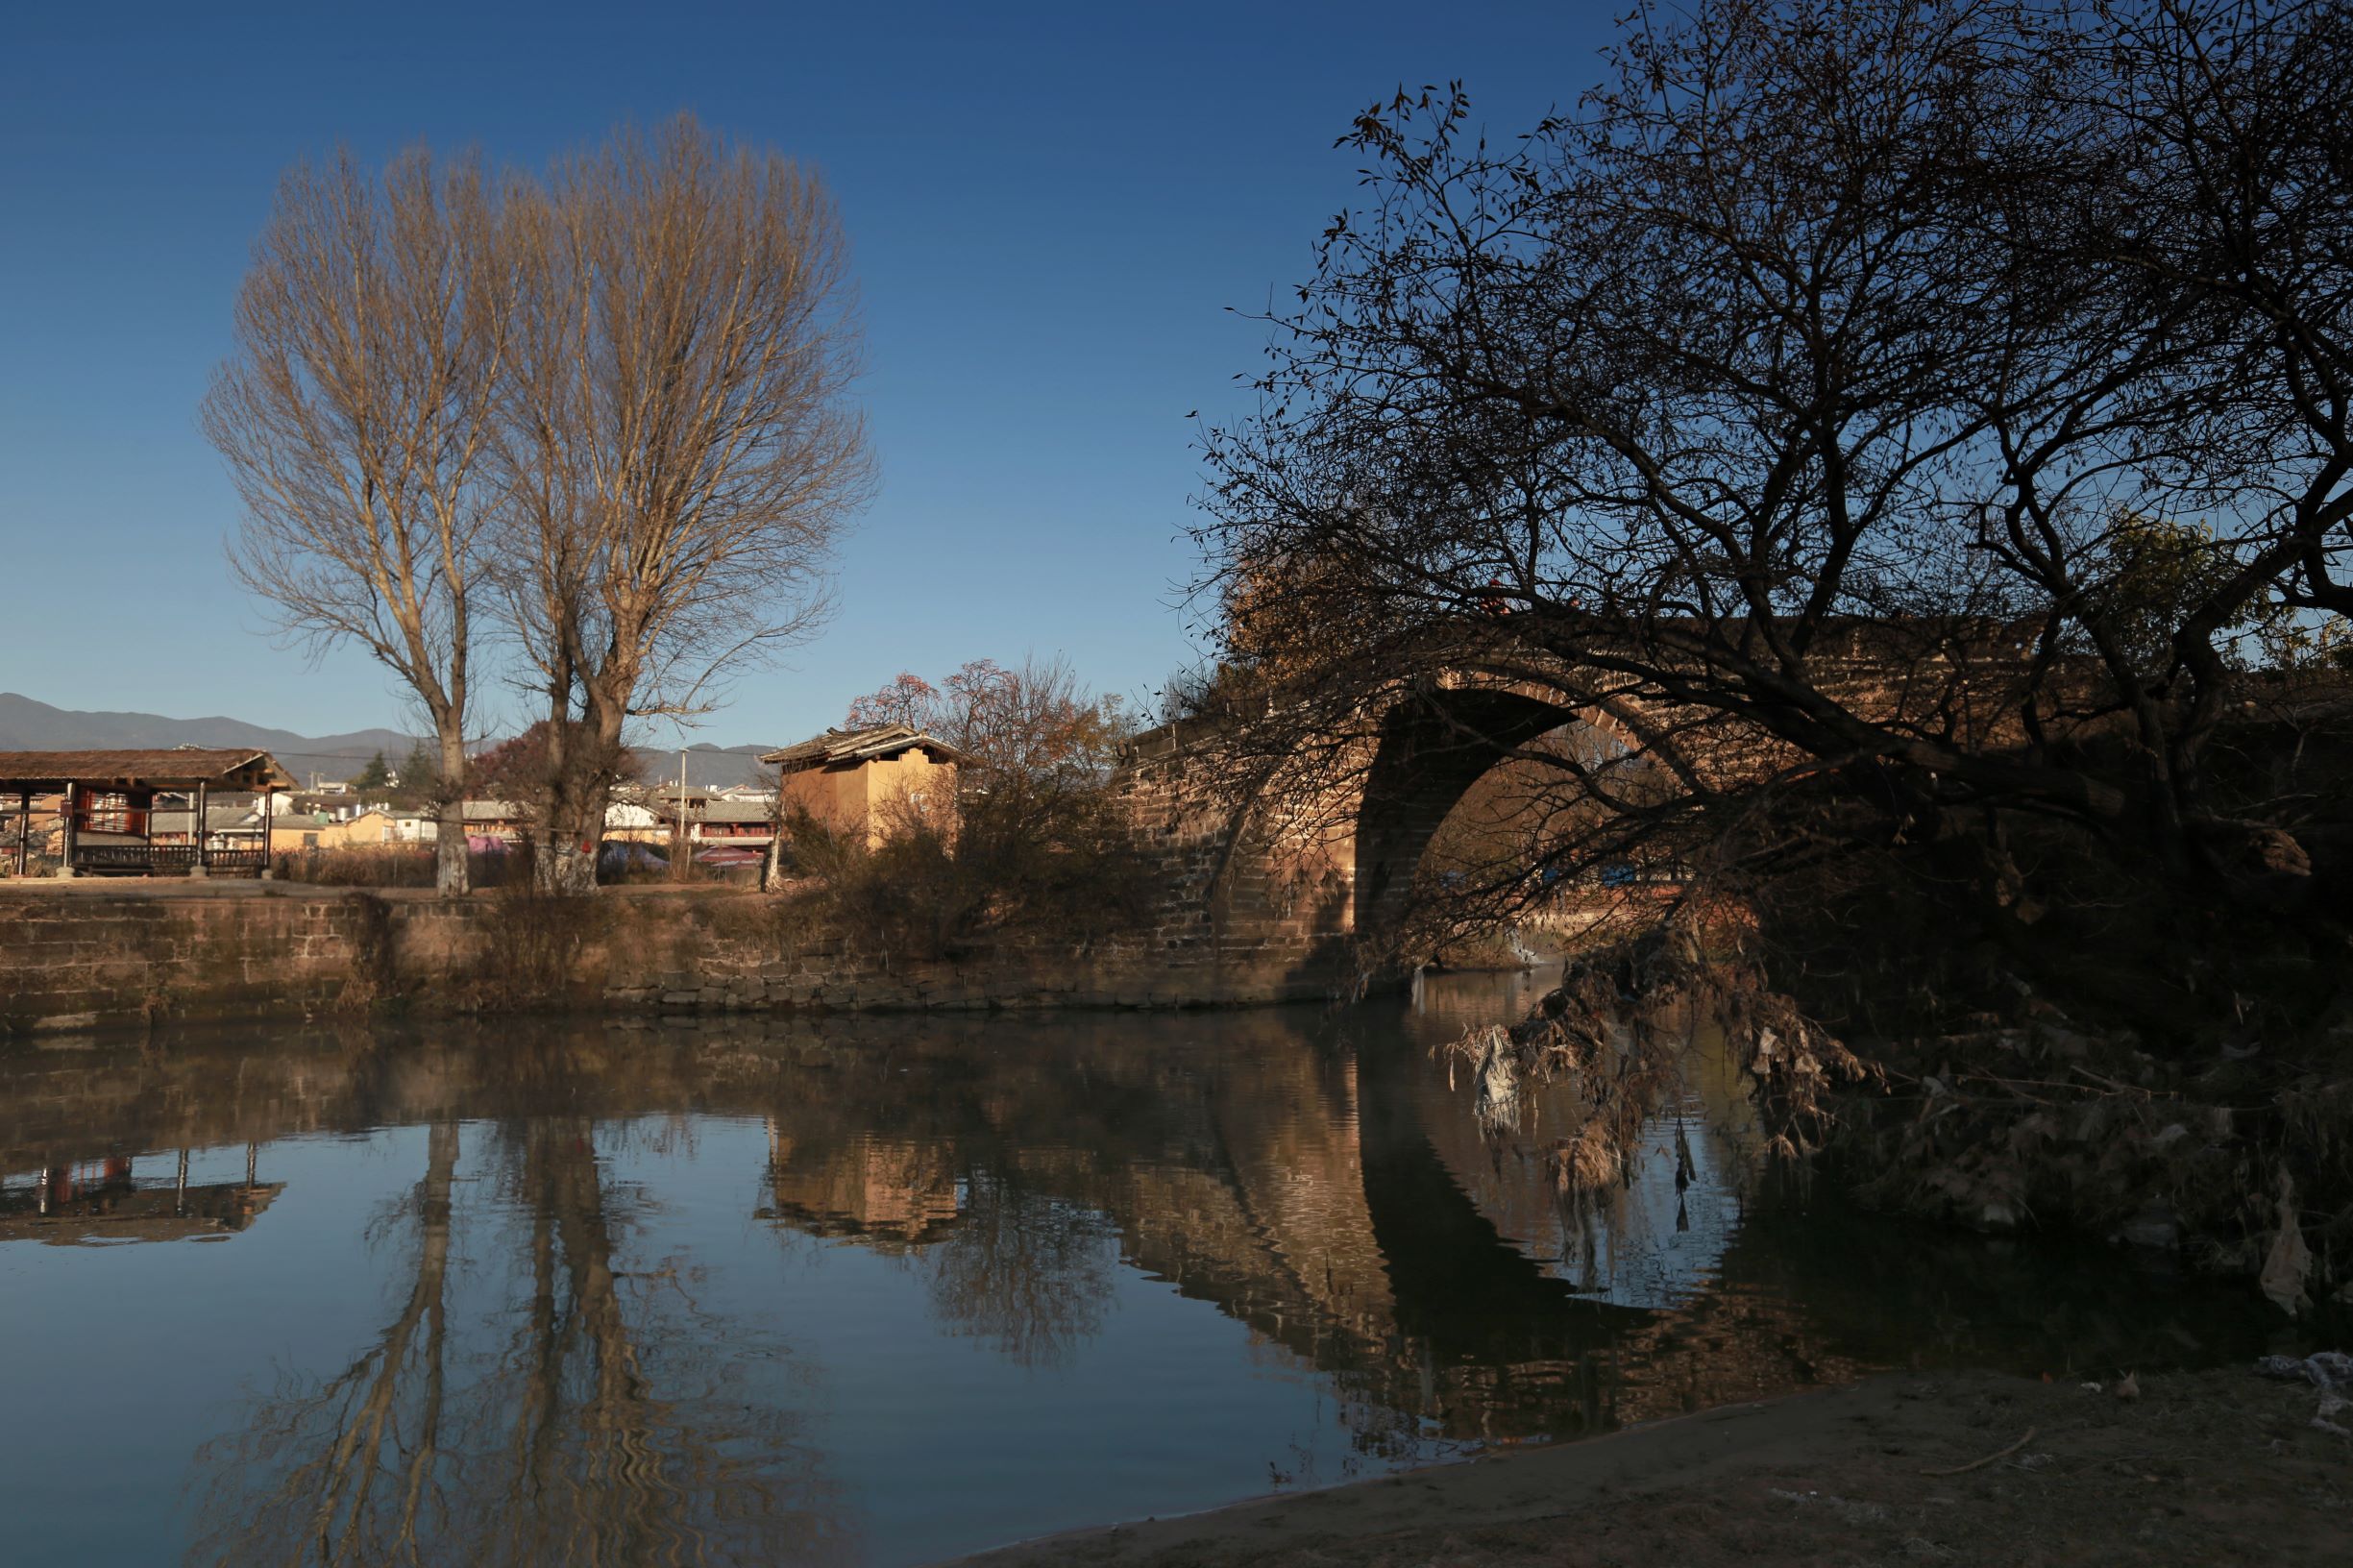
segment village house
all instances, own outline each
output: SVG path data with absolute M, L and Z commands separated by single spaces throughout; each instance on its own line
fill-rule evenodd
M 689 822 L 690 843 L 696 863 L 715 867 L 746 867 L 758 865 L 774 834 L 773 818 L 775 807 L 772 799 L 753 798 L 737 799 L 716 798 L 708 802 L 699 819 Z
M 720 842 L 736 845 L 765 845 L 772 835 L 772 827 L 774 809 L 773 799 L 749 798 L 746 799 L 715 799 L 706 807 L 699 820 L 690 824 L 695 840 L 707 842 Z
M 699 785 L 683 788 L 674 781 L 650 787 L 634 786 L 616 791 L 614 809 L 607 816 L 608 831 L 615 822 L 614 812 L 625 810 L 630 826 L 625 837 L 640 843 L 669 843 L 675 835 L 677 821 L 682 811 L 687 821 L 690 841 L 697 836 L 694 828 L 717 795 Z
M 764 849 L 771 838 L 775 797 L 771 792 L 738 787 L 715 791 L 693 785 L 682 791 L 673 782 L 650 790 L 632 790 L 616 797 L 606 816 L 607 839 L 618 842 L 669 845 L 675 838 L 681 806 L 686 820 L 686 836 L 689 845 L 755 852 Z
M 274 853 L 283 854 L 322 848 L 324 836 L 334 826 L 335 820 L 322 812 L 295 812 L 270 819 L 268 834 L 270 847 Z
M 433 814 L 420 809 L 377 805 L 362 807 L 331 822 L 321 834 L 321 847 L 353 849 L 378 847 L 407 848 L 430 845 L 438 841 L 438 820 Z
M 533 824 L 529 809 L 515 802 L 494 800 L 465 800 L 461 805 L 470 849 L 477 851 L 498 851 L 513 847 L 526 841 Z
M 607 840 L 630 843 L 657 843 L 666 841 L 669 834 L 669 824 L 656 811 L 633 798 L 616 798 L 609 803 L 605 815 L 605 832 Z
M 237 848 L 257 850 L 260 846 L 259 808 L 256 801 L 232 799 L 222 803 L 208 803 L 205 812 L 205 842 L 214 849 Z M 185 845 L 193 843 L 194 808 L 184 802 L 175 807 L 158 806 L 151 816 L 151 838 L 159 845 Z
M 879 845 L 904 817 L 944 816 L 953 805 L 959 766 L 969 758 L 940 738 L 893 723 L 852 731 L 831 729 L 813 739 L 762 755 L 761 763 L 778 768 L 783 812 L 789 817 L 798 808 L 834 833 L 864 836 L 870 845 Z

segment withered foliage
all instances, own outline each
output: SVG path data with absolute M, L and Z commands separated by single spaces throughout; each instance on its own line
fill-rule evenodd
M 827 563 L 846 519 L 870 495 L 875 475 L 862 417 L 846 399 L 863 358 L 846 235 L 822 178 L 778 154 L 730 145 L 683 115 L 649 136 L 624 131 L 592 152 L 559 160 L 543 182 L 517 184 L 506 198 L 506 258 L 518 278 L 515 338 L 499 445 L 508 502 L 501 514 L 499 590 L 549 718 L 548 839 L 540 847 L 543 883 L 567 892 L 592 885 L 606 802 L 599 772 L 635 719 L 703 712 L 729 673 L 811 636 L 830 613 Z
M 1584 1119 L 1553 1145 L 1554 1173 L 1564 1194 L 1596 1190 L 1629 1177 L 1645 1123 L 1683 1098 L 1683 1066 L 1696 1043 L 1716 1041 L 1749 1071 L 1764 1117 L 1770 1156 L 1792 1161 L 1809 1157 L 1823 1147 L 1835 1089 L 1874 1081 L 1880 1075 L 1769 982 L 1720 921 L 1714 929 L 1694 910 L 1630 937 L 1589 949 L 1567 964 L 1560 982 L 1522 1022 L 1469 1032 L 1443 1050 L 1473 1071 L 1480 1118 L 1493 1130 L 1516 1125 L 1522 1082 L 1564 1082 L 1581 1101 Z

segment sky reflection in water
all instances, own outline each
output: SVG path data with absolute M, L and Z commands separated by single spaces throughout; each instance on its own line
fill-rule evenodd
M 1532 1095 L 1518 1133 L 1490 1143 L 1429 1046 L 1520 1007 L 1528 982 L 1469 977 L 1432 984 L 1419 1006 L 977 1022 L 887 1019 L 646 1029 L 583 1022 L 455 1030 L 188 1037 L 155 1047 L 70 1041 L 0 1052 L 0 1510 L 16 1561 L 916 1562 L 1050 1531 L 1376 1474 L 1498 1440 L 1571 1435 L 1895 1365 L 1962 1361 L 2038 1369 L 2209 1360 L 2258 1350 L 2270 1325 L 2240 1296 L 2146 1276 L 2109 1252 L 1924 1236 L 1865 1221 L 1757 1171 L 1738 1074 L 1699 1058 L 1630 1187 L 1597 1205 L 1563 1207 L 1543 1159 L 1569 1112 L 1557 1091 Z M 1692 1179 L 1679 1191 L 1671 1149 L 1679 1117 L 1692 1150 Z

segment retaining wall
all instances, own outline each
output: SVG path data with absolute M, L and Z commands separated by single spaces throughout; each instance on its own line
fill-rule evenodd
M 861 943 L 854 933 L 807 930 L 778 901 L 737 891 L 611 890 L 551 915 L 487 894 L 444 901 L 420 889 L 369 891 L 168 883 L 113 886 L 51 882 L 0 888 L 0 1035 L 192 1020 L 572 1008 L 609 1012 L 974 1010 L 1067 1006 L 1175 1007 L 1315 998 L 1330 993 L 1336 973 L 1286 921 L 1253 921 L 1254 930 L 1225 935 L 1208 916 L 1177 910 L 1125 943 L 1082 949 L 1039 941 L 942 962 L 904 962 Z

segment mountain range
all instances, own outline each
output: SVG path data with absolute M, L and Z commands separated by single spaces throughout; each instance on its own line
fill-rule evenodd
M 178 719 L 146 713 L 65 710 L 12 692 L 0 692 L 0 750 L 168 748 L 182 745 L 266 749 L 302 781 L 345 779 L 355 775 L 380 751 L 396 768 L 415 743 L 415 738 L 388 728 L 372 728 L 310 738 L 224 716 Z M 689 785 L 712 787 L 750 782 L 758 775 L 757 755 L 773 747 L 754 745 L 722 747 L 705 743 L 684 748 Z M 649 777 L 675 779 L 680 752 L 640 748 L 638 757 Z

